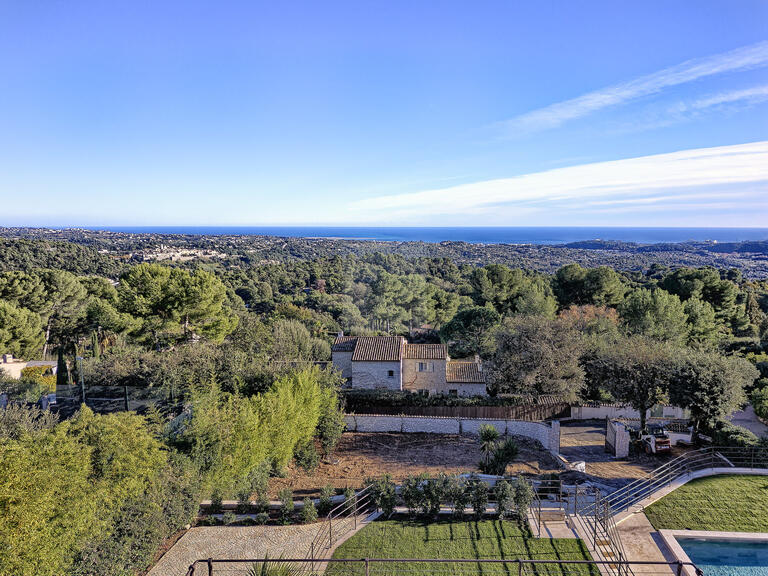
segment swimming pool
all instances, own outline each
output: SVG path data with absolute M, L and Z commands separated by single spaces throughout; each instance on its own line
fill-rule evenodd
M 678 543 L 693 563 L 703 571 L 706 576 L 768 576 L 768 541 L 759 541 L 706 538 L 693 538 L 676 536 Z

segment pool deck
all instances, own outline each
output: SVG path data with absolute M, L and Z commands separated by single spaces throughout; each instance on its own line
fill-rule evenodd
M 692 562 L 679 543 L 678 537 L 685 538 L 702 538 L 710 540 L 749 541 L 763 541 L 768 543 L 768 534 L 764 533 L 734 532 L 712 531 L 673 530 L 661 529 L 659 533 L 664 543 L 674 556 L 674 560 L 679 560 L 685 562 Z M 695 572 L 689 567 L 684 567 L 684 574 L 687 576 L 696 576 Z

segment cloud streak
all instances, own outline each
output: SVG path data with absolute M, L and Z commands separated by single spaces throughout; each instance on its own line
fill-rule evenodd
M 764 85 L 740 90 L 729 91 L 698 99 L 691 104 L 691 108 L 701 110 L 717 106 L 736 104 L 745 104 L 750 105 L 762 102 L 768 100 L 768 85 Z
M 768 40 L 717 55 L 691 60 L 627 82 L 617 84 L 523 114 L 502 123 L 503 128 L 509 133 L 526 133 L 555 128 L 571 120 L 583 117 L 605 108 L 619 105 L 632 100 L 660 92 L 664 89 L 722 73 L 746 70 L 768 65 Z
M 684 202 L 694 211 L 713 199 L 725 201 L 739 199 L 754 216 L 768 211 L 768 140 L 740 145 L 695 149 L 671 153 L 567 167 L 502 179 L 489 180 L 445 188 L 365 199 L 349 204 L 349 211 L 362 217 L 374 215 L 378 218 L 413 220 L 427 215 L 486 215 L 495 220 L 504 217 L 519 219 L 522 214 L 544 214 L 574 210 L 581 211 L 591 206 L 619 204 L 642 211 L 654 206 L 663 208 L 664 204 Z M 515 224 L 526 224 L 518 220 Z

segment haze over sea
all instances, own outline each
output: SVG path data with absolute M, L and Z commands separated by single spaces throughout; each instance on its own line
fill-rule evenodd
M 132 233 L 211 235 L 256 235 L 311 238 L 329 238 L 392 241 L 421 241 L 426 242 L 461 241 L 470 243 L 549 244 L 561 244 L 598 239 L 646 244 L 700 241 L 730 242 L 768 240 L 768 228 L 663 228 L 641 227 L 381 227 L 283 226 L 118 226 L 91 228 L 87 229 Z

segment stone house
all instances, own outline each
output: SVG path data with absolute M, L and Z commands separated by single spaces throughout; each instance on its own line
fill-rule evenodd
M 346 379 L 349 386 L 354 388 L 371 389 L 404 390 L 428 395 L 437 394 L 464 396 L 486 395 L 485 375 L 479 358 L 468 362 L 451 360 L 444 344 L 411 344 L 401 336 L 356 337 L 339 334 L 332 347 L 332 361 Z

